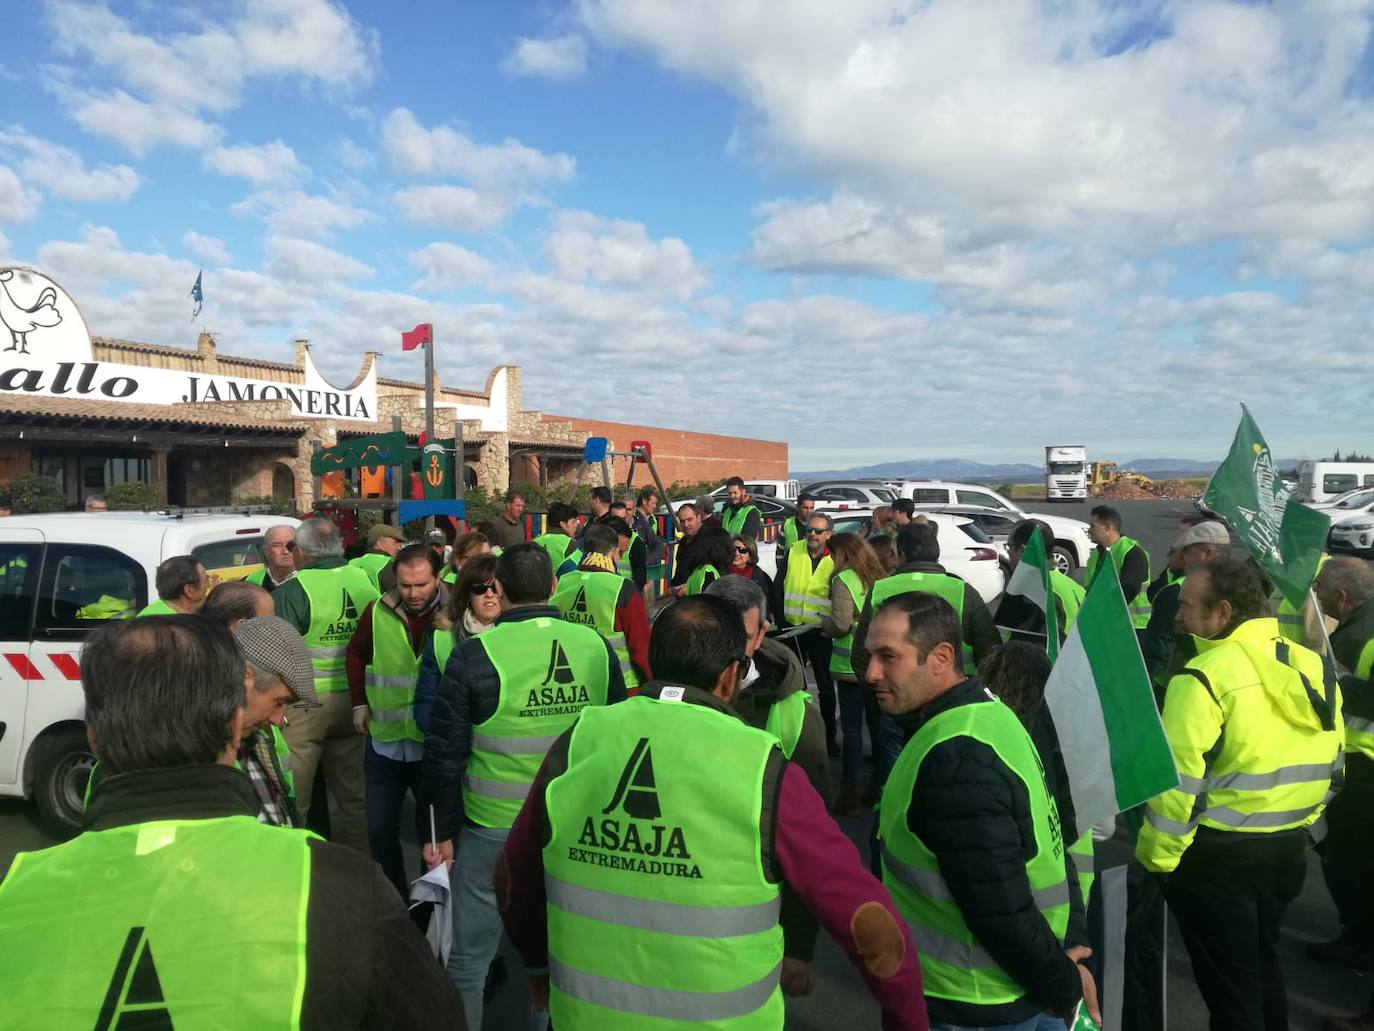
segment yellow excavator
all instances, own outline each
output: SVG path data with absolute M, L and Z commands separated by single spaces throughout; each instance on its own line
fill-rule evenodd
M 1129 484 L 1147 489 L 1154 482 L 1144 474 L 1118 472 L 1117 463 L 1110 461 L 1098 461 L 1090 463 L 1088 483 L 1089 492 L 1094 496 L 1100 496 L 1107 488 L 1124 484 Z

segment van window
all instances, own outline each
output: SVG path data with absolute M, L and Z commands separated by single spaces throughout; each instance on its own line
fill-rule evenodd
M 889 504 L 895 500 L 895 495 L 892 490 L 885 488 L 876 488 L 872 488 L 872 493 L 882 501 Z
M 1354 474 L 1340 473 L 1342 474 L 1324 474 L 1322 492 L 1329 494 L 1338 494 L 1354 489 L 1360 485 L 1359 477 Z
M 191 553 L 207 570 L 228 570 L 240 566 L 265 564 L 261 537 L 243 537 L 209 543 L 194 547 Z
M 1374 474 L 1365 474 L 1363 478 L 1363 486 L 1374 486 Z
M 35 629 L 85 631 L 111 618 L 131 618 L 148 603 L 147 579 L 143 568 L 126 555 L 113 549 L 94 545 L 49 545 L 40 585 L 35 623 Z
M 913 488 L 911 495 L 912 502 L 916 505 L 947 504 L 949 500 L 949 491 L 944 488 Z
M 768 497 L 777 497 L 777 485 L 761 483 L 748 483 L 745 488 L 751 493 Z
M 1004 505 L 995 497 L 987 492 L 961 489 L 956 491 L 957 503 L 961 505 L 970 505 L 995 509 L 1002 509 Z
M 0 543 L 0 642 L 30 641 L 33 604 L 40 567 L 41 550 L 39 544 Z

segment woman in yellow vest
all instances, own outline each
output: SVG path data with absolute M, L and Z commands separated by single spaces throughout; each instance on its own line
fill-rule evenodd
M 861 812 L 857 785 L 863 750 L 863 724 L 867 721 L 871 748 L 876 754 L 880 716 L 874 692 L 851 663 L 853 636 L 864 601 L 875 582 L 885 575 L 877 555 L 863 538 L 853 532 L 833 535 L 829 545 L 834 561 L 835 574 L 829 585 L 830 610 L 821 616 L 821 634 L 833 641 L 829 669 L 835 682 L 842 735 L 842 765 L 841 788 L 833 809 L 837 815 L 854 816 Z M 876 786 L 871 783 L 867 796 L 876 796 Z

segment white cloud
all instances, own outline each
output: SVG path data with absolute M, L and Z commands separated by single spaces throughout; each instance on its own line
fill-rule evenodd
M 586 44 L 582 37 L 577 35 L 568 35 L 541 39 L 521 37 L 512 51 L 501 64 L 502 71 L 513 77 L 543 78 L 553 80 L 569 80 L 579 77 L 585 72 L 587 51 Z
M 345 138 L 340 138 L 335 145 L 335 153 L 340 163 L 346 168 L 354 172 L 362 172 L 370 170 L 375 164 L 375 159 L 373 153 L 351 139 Z
M 415 175 L 454 175 L 481 186 L 508 189 L 520 183 L 546 181 L 559 182 L 571 179 L 575 171 L 575 159 L 563 153 L 548 154 L 509 138 L 498 144 L 480 144 L 458 130 L 443 125 L 427 130 L 407 108 L 397 108 L 386 117 L 382 130 L 382 145 L 396 170 Z
M 486 285 L 491 279 L 493 270 L 490 262 L 483 256 L 454 244 L 436 241 L 413 253 L 410 257 L 410 262 L 427 274 L 412 286 L 416 290 L 436 291 Z
M 182 244 L 200 259 L 216 265 L 229 265 L 231 257 L 223 240 L 216 237 L 203 235 L 193 230 L 188 230 L 182 237 Z
M 134 97 L 121 89 L 105 95 L 84 95 L 75 105 L 73 115 L 79 124 L 90 133 L 114 140 L 138 156 L 162 143 L 188 147 L 202 147 L 213 142 L 219 133 L 213 125 L 186 111 L 163 104 L 149 104 Z
M 510 210 L 510 201 L 498 194 L 481 192 L 460 186 L 417 186 L 396 191 L 392 199 L 406 220 L 413 224 L 437 229 L 442 228 L 473 232 L 485 232 L 496 228 L 503 222 Z
M 140 180 L 135 170 L 126 165 L 104 165 L 88 170 L 80 156 L 68 148 L 43 140 L 21 131 L 0 131 L 0 145 L 12 152 L 17 148 L 25 152 L 20 167 L 22 174 L 29 182 L 41 184 L 41 188 L 52 196 L 79 202 L 125 201 L 137 190 Z
M 10 258 L 10 247 L 9 242 L 2 231 L 0 234 L 0 261 L 8 261 Z
M 0 164 L 0 222 L 25 222 L 35 218 L 40 209 L 42 200 L 41 195 L 26 186 L 14 171 Z
M 238 22 L 236 34 L 248 69 L 260 74 L 293 74 L 315 79 L 334 86 L 358 85 L 371 80 L 379 49 L 377 33 L 359 27 L 342 5 L 326 0 L 249 0 L 245 17 Z
M 313 241 L 279 236 L 268 236 L 264 246 L 267 259 L 264 268 L 266 273 L 287 283 L 327 290 L 336 289 L 348 281 L 372 277 L 376 272 L 360 261 Z
M 310 236 L 329 237 L 337 230 L 353 229 L 375 218 L 372 212 L 356 207 L 347 198 L 305 194 L 298 190 L 262 190 L 231 206 L 231 212 L 236 215 L 261 216 L 273 232 L 286 236 Z
M 678 238 L 651 240 L 643 224 L 602 218 L 582 211 L 562 211 L 553 218 L 553 230 L 545 240 L 542 252 L 558 276 L 577 281 L 582 280 L 646 290 L 685 300 L 704 287 L 708 277 L 695 261 L 687 244 Z
M 289 182 L 295 180 L 304 169 L 292 148 L 278 139 L 262 145 L 242 145 L 231 147 L 217 147 L 205 154 L 202 159 L 205 167 L 224 175 L 245 178 L 259 186 Z

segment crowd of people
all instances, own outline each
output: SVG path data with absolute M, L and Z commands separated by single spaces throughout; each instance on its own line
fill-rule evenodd
M 720 511 L 709 498 L 679 506 L 662 537 L 652 487 L 624 500 L 596 487 L 587 513 L 557 502 L 529 541 L 520 492 L 510 491 L 496 520 L 450 539 L 376 524 L 351 560 L 336 524 L 318 516 L 267 531 L 260 571 L 217 585 L 193 556 L 170 557 L 156 570 L 157 599 L 134 619 L 112 619 L 88 637 L 80 662 L 89 740 L 98 761 L 88 794 L 86 833 L 42 853 L 21 854 L 0 886 L 0 996 L 8 1027 L 153 1026 L 483 1027 L 503 932 L 526 965 L 532 1028 L 783 1027 L 786 1000 L 816 991 L 815 947 L 822 928 L 848 957 L 891 1029 L 1054 1029 L 1099 1017 L 1101 893 L 1094 890 L 1094 827 L 1080 826 L 1044 689 L 1053 669 L 1046 645 L 1067 640 L 1084 600 L 1084 585 L 1054 570 L 1043 607 L 1010 592 L 991 610 L 974 588 L 941 566 L 938 526 L 899 500 L 859 533 L 841 533 L 806 494 L 772 538 L 739 477 Z M 1164 903 L 1177 919 L 1213 1028 L 1287 1028 L 1287 1000 L 1276 946 L 1285 909 L 1299 893 L 1314 839 L 1344 931 L 1308 951 L 1317 962 L 1374 969 L 1374 688 L 1374 567 L 1353 557 L 1325 560 L 1308 606 L 1271 605 L 1272 589 L 1254 563 L 1233 557 L 1226 526 L 1207 519 L 1181 529 L 1158 576 L 1114 509 L 1097 507 L 1086 585 L 1110 566 L 1120 583 L 1179 774 L 1178 785 L 1096 832 L 1133 842 L 1122 1026 L 1162 1027 Z M 1011 565 L 1054 551 L 1050 527 L 1028 518 L 1008 540 Z M 447 912 L 407 906 L 415 878 L 444 867 L 450 892 Z M 672 556 L 671 590 L 650 619 L 648 570 Z M 834 819 L 859 817 L 874 807 L 866 857 Z M 437 919 L 452 922 L 442 967 L 422 930 Z M 407 863 L 401 824 L 411 796 L 420 862 Z M 1371 1013 L 1331 1021 L 1334 1031 L 1374 1027 Z M 776 575 L 759 569 L 760 548 L 776 547 Z

